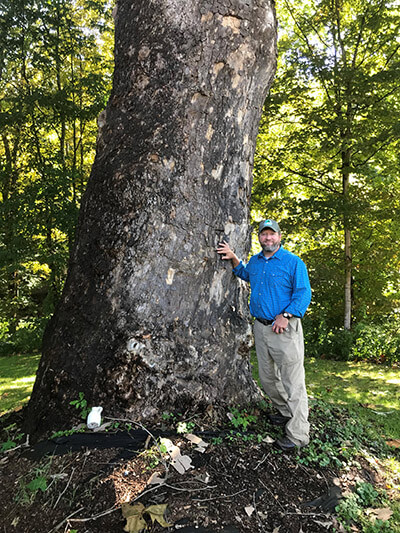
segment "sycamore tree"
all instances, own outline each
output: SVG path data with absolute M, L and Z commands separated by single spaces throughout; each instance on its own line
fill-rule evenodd
M 286 230 L 296 236 L 292 245 L 301 250 L 310 268 L 315 297 L 311 313 L 324 313 L 332 325 L 343 324 L 345 329 L 350 329 L 354 320 L 369 316 L 385 316 L 398 306 L 400 257 L 398 251 L 400 233 L 399 210 L 399 82 L 400 66 L 399 15 L 391 1 L 326 0 L 297 2 L 282 0 L 279 11 L 281 27 L 279 68 L 272 92 L 266 103 L 256 155 L 256 180 L 253 197 L 254 216 L 266 210 L 282 220 Z
M 276 26 L 274 6 L 271 0 L 200 2 L 118 0 L 115 13 L 115 67 L 112 92 L 105 111 L 100 115 L 96 157 L 82 204 L 75 243 L 63 295 L 44 337 L 43 354 L 26 417 L 26 430 L 36 435 L 72 417 L 70 403 L 82 392 L 90 405 L 102 405 L 105 412 L 151 421 L 158 418 L 164 410 L 204 409 L 219 404 L 240 404 L 259 397 L 259 391 L 252 378 L 248 354 L 248 322 L 246 293 L 215 251 L 219 239 L 228 239 L 244 256 L 249 247 L 249 208 L 254 150 L 262 106 L 276 68 Z

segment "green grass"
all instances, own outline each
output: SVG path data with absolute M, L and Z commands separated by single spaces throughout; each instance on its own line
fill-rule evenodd
M 384 366 L 361 362 L 348 362 L 311 358 L 305 358 L 307 388 L 310 396 L 338 405 L 350 408 L 366 423 L 373 423 L 386 438 L 399 438 L 400 432 L 400 370 Z M 34 355 L 21 355 L 5 357 L 0 357 L 0 415 L 10 410 L 17 408 L 27 402 L 34 383 L 36 370 L 40 359 L 40 354 Z M 255 378 L 258 378 L 256 358 L 253 351 L 252 360 Z
M 360 362 L 349 362 L 312 358 L 305 358 L 305 364 L 307 389 L 310 396 L 336 405 L 345 407 L 351 410 L 367 424 L 373 424 L 386 439 L 398 439 L 400 435 L 400 370 L 382 365 Z M 257 362 L 254 350 L 252 356 L 253 372 L 255 379 L 258 379 Z
M 40 360 L 40 353 L 33 355 L 22 355 L 6 356 L 0 357 L 0 416 L 4 414 L 8 411 L 13 410 L 21 406 L 28 401 L 34 383 L 36 371 Z
M 386 438 L 399 438 L 400 434 L 400 370 L 385 366 L 361 362 L 347 362 L 310 358 L 305 360 L 307 388 L 310 396 L 352 409 L 366 423 L 373 423 Z

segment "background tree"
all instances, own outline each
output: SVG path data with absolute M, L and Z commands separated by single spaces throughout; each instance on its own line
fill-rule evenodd
M 266 104 L 256 158 L 256 179 L 253 200 L 255 215 L 265 211 L 277 213 L 287 231 L 299 235 L 292 245 L 301 251 L 310 268 L 315 295 L 311 315 L 328 323 L 329 327 L 337 327 L 342 323 L 347 330 L 363 318 L 384 317 L 398 306 L 399 298 L 399 202 L 399 129 L 397 116 L 399 108 L 399 16 L 390 1 L 374 0 L 369 2 L 340 0 L 295 3 L 285 0 L 280 7 L 279 18 L 282 28 L 278 74 L 271 95 Z
M 110 82 L 111 54 L 109 50 L 112 36 L 110 8 L 102 2 L 92 2 L 65 0 L 45 1 L 16 0 L 16 2 L 0 2 L 0 96 L 0 184 L 1 210 L 0 256 L 1 330 L 2 344 L 0 353 L 37 347 L 43 330 L 42 326 L 59 298 L 66 274 L 66 263 L 75 228 L 81 195 L 85 187 L 93 158 L 96 129 L 95 119 L 105 104 Z
M 225 236 L 243 254 L 249 247 L 248 221 L 253 155 L 262 106 L 276 67 L 276 26 L 272 2 L 265 0 L 245 4 L 241 0 L 204 4 L 120 0 L 117 4 L 113 90 L 101 123 L 96 158 L 82 205 L 76 243 L 62 300 L 45 334 L 43 354 L 27 415 L 28 430 L 40 432 L 68 416 L 68 403 L 82 391 L 91 404 L 99 402 L 109 412 L 150 419 L 165 409 L 179 409 L 218 402 L 246 402 L 258 394 L 247 356 L 247 297 L 215 252 L 217 241 Z

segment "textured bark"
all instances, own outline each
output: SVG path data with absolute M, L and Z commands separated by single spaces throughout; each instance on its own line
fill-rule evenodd
M 27 430 L 38 433 L 69 415 L 69 404 L 82 390 L 90 403 L 103 405 L 105 413 L 151 420 L 163 409 L 173 410 L 218 402 L 243 403 L 259 394 L 252 379 L 248 359 L 249 328 L 246 291 L 214 252 L 217 242 L 225 236 L 240 255 L 246 257 L 250 245 L 248 220 L 252 161 L 263 102 L 276 68 L 276 24 L 272 0 L 179 1 L 175 0 L 119 0 L 116 13 L 115 68 L 113 90 L 105 112 L 100 115 L 97 154 L 82 207 L 75 247 L 62 300 L 45 334 L 43 354 L 27 415 Z

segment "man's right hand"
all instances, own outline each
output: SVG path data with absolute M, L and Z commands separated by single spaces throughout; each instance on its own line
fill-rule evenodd
M 221 255 L 221 259 L 226 260 L 232 260 L 233 266 L 235 267 L 239 265 L 240 261 L 233 251 L 232 250 L 229 245 L 226 241 L 222 241 L 222 242 L 218 244 L 218 245 L 216 252 Z

